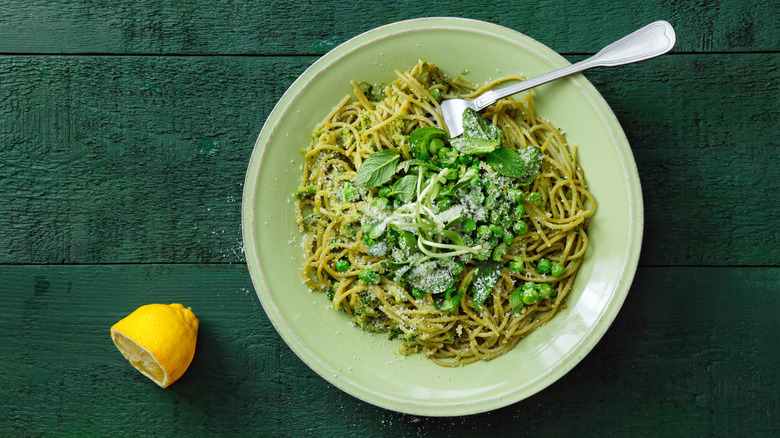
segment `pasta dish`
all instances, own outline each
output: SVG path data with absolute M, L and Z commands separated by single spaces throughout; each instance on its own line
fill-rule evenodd
M 480 112 L 464 111 L 464 134 L 450 139 L 438 103 L 447 98 L 472 98 L 505 82 L 523 80 L 518 77 L 505 77 L 477 87 L 464 80 L 447 76 L 433 64 L 420 61 L 409 71 L 396 71 L 396 79 L 387 86 L 352 82 L 354 96 L 346 96 L 314 129 L 311 143 L 304 151 L 301 186 L 295 194 L 298 225 L 305 234 L 303 280 L 309 288 L 326 293 L 334 308 L 343 310 L 357 327 L 402 340 L 402 354 L 422 353 L 441 366 L 458 366 L 501 356 L 563 308 L 588 245 L 587 226 L 596 206 L 577 161 L 577 148 L 567 143 L 562 131 L 535 113 L 531 92 L 502 100 Z

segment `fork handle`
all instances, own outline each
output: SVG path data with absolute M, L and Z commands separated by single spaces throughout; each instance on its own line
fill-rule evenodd
M 676 40 L 675 32 L 667 21 L 661 20 L 652 23 L 610 44 L 591 57 L 570 65 L 516 84 L 483 93 L 473 101 L 480 110 L 494 103 L 500 99 L 535 87 L 554 80 L 595 67 L 608 67 L 622 65 L 646 60 L 666 53 L 674 47 Z

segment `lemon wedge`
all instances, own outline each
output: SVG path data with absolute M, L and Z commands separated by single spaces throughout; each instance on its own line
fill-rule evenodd
M 160 304 L 151 304 L 140 307 L 110 328 L 111 338 L 121 353 L 134 367 L 161 387 L 166 388 L 182 376 L 189 366 L 193 358 L 196 344 L 199 321 L 191 310 L 178 303 L 168 305 Z

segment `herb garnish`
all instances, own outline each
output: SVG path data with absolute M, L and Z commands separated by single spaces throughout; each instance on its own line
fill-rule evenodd
M 377 187 L 389 181 L 396 172 L 396 162 L 401 158 L 396 152 L 390 149 L 385 149 L 374 153 L 367 158 L 362 164 L 358 170 L 357 175 L 357 184 L 369 188 Z
M 415 298 L 422 298 L 427 294 L 435 295 L 434 305 L 439 311 L 448 312 L 456 309 L 465 293 L 471 292 L 474 310 L 483 306 L 499 279 L 504 266 L 503 258 L 514 238 L 513 232 L 520 234 L 527 225 L 523 218 L 522 202 L 531 201 L 533 193 L 525 196 L 520 188 L 534 180 L 541 168 L 542 152 L 538 147 L 529 146 L 517 150 L 510 147 L 501 147 L 502 135 L 501 130 L 471 109 L 464 112 L 464 135 L 454 139 L 447 139 L 445 130 L 434 127 L 416 128 L 408 137 L 413 159 L 405 160 L 394 150 L 386 149 L 376 152 L 364 160 L 357 173 L 357 184 L 367 188 L 378 188 L 376 197 L 369 199 L 372 213 L 362 218 L 362 232 L 370 254 L 386 256 L 393 269 L 387 275 L 409 290 Z M 477 262 L 470 283 L 454 286 L 465 262 Z M 351 201 L 359 199 L 359 194 L 350 185 L 344 185 L 344 200 Z M 298 196 L 310 196 L 314 189 L 306 187 Z M 516 296 L 513 300 L 514 308 L 518 305 Z
M 460 152 L 466 154 L 484 154 L 493 151 L 501 144 L 502 136 L 500 129 L 483 118 L 475 111 L 468 108 L 463 111 L 463 123 L 464 133 L 460 136 L 450 140 L 451 145 Z
M 515 178 L 523 178 L 526 174 L 526 165 L 520 155 L 513 149 L 505 147 L 500 147 L 486 155 L 485 160 L 488 164 L 500 174 Z
M 479 262 L 472 282 L 472 292 L 474 307 L 476 309 L 480 308 L 487 298 L 495 286 L 501 274 L 503 266 L 502 262 L 490 261 Z

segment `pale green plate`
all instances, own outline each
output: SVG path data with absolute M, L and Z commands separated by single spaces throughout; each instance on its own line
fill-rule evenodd
M 617 314 L 629 290 L 639 258 L 643 225 L 643 212 L 640 183 L 630 147 L 619 124 L 605 101 L 581 74 L 534 89 L 537 112 L 565 131 L 569 141 L 580 146 L 580 159 L 590 188 L 597 201 L 597 211 L 589 227 L 590 245 L 565 310 L 521 342 L 511 352 L 494 360 L 452 369 L 439 367 L 420 355 L 404 357 L 397 353 L 401 341 L 387 341 L 383 335 L 370 334 L 350 325 L 347 315 L 331 308 L 324 294 L 310 292 L 299 279 L 302 262 L 301 236 L 297 230 L 291 195 L 299 186 L 303 147 L 308 145 L 313 126 L 351 90 L 349 82 L 389 83 L 395 76 L 393 71 L 411 69 L 419 59 L 434 63 L 454 77 L 467 71 L 465 78 L 478 84 L 497 77 L 516 74 L 532 77 L 568 64 L 566 60 L 539 42 L 512 30 L 484 22 L 451 18 L 434 18 L 405 21 L 381 27 L 349 40 L 319 59 L 295 81 L 273 110 L 260 133 L 250 161 L 244 189 L 242 223 L 248 268 L 264 310 L 287 344 L 312 369 L 335 386 L 366 402 L 399 412 L 433 416 L 454 416 L 488 411 L 522 400 L 552 384 L 575 366 L 598 342 Z

